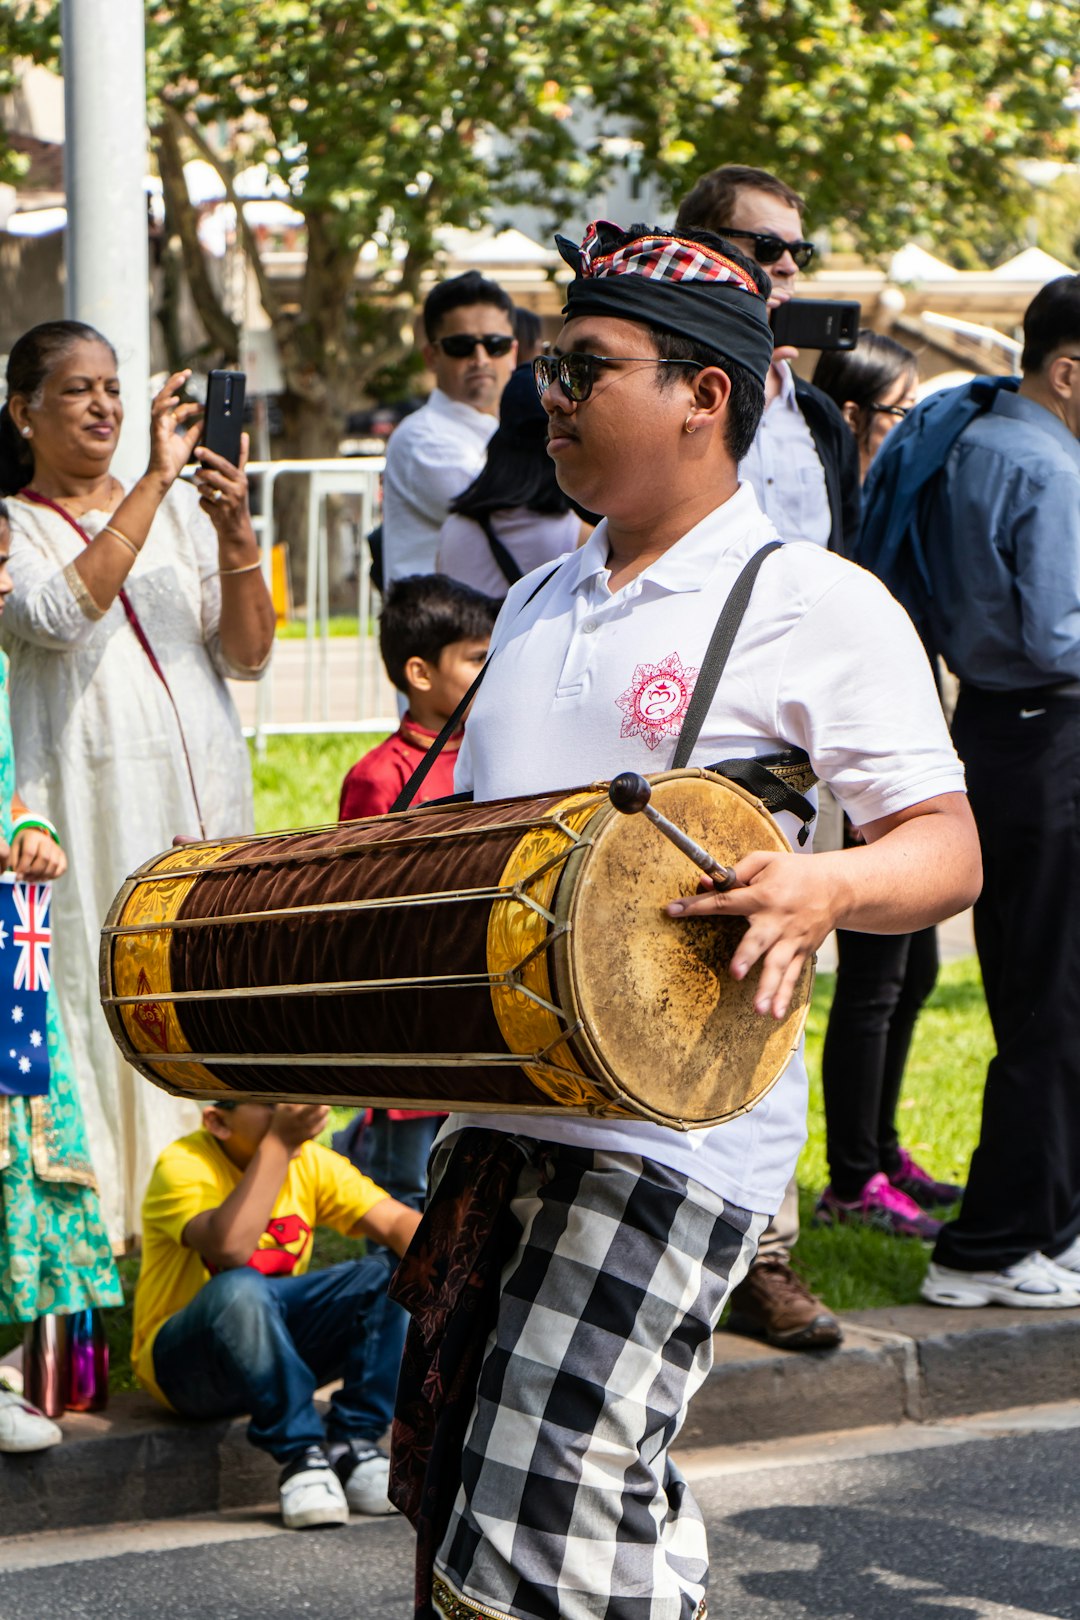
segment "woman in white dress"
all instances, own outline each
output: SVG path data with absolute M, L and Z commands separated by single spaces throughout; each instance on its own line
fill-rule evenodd
M 166 1144 L 197 1123 L 197 1109 L 150 1086 L 121 1061 L 98 1004 L 99 929 L 123 879 L 176 838 L 240 834 L 253 828 L 250 768 L 238 718 L 224 679 L 256 679 L 269 663 L 275 617 L 259 564 L 243 470 L 197 445 L 199 407 L 179 402 L 187 371 L 172 375 L 152 404 L 150 464 L 140 480 L 126 485 L 109 472 L 123 417 L 115 354 L 105 337 L 81 323 L 62 321 L 37 326 L 17 341 L 8 360 L 8 401 L 0 415 L 0 492 L 10 499 L 12 589 L 0 639 L 9 657 L 12 719 L 20 787 L 56 824 L 74 874 L 54 897 L 54 970 L 110 1236 L 118 1248 L 138 1232 L 141 1198 L 155 1157 Z M 176 480 L 193 452 L 199 464 L 194 488 Z
M 590 532 L 558 485 L 553 464 L 547 453 L 547 418 L 541 406 L 530 364 L 516 369 L 501 397 L 499 426 L 489 442 L 485 466 L 470 485 L 453 502 L 439 535 L 436 570 L 501 601 L 511 585 L 526 573 L 574 549 Z

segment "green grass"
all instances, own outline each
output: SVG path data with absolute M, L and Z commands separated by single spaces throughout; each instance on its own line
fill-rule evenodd
M 325 824 L 336 820 L 341 786 L 347 770 L 385 735 L 330 734 L 322 736 L 270 736 L 266 740 L 266 752 L 259 758 L 252 745 L 256 824 L 259 832 Z
M 937 986 L 920 1017 L 898 1110 L 900 1136 L 905 1146 L 938 1178 L 963 1183 L 978 1133 L 985 1068 L 994 1050 L 976 958 L 970 957 L 944 966 Z M 819 976 L 806 1036 L 810 1081 L 809 1137 L 798 1167 L 802 1231 L 796 1254 L 797 1268 L 814 1291 L 837 1311 L 914 1302 L 929 1255 L 922 1243 L 859 1227 L 817 1228 L 812 1225 L 813 1202 L 827 1180 L 824 1117 L 820 1078 L 821 1049 L 833 990 L 832 976 Z
M 355 615 L 332 615 L 328 622 L 328 633 L 331 638 L 357 637 L 359 628 L 359 618 Z M 304 639 L 307 634 L 306 618 L 299 616 L 277 627 L 277 639 Z M 375 625 L 373 620 L 368 626 L 368 635 L 375 633 Z

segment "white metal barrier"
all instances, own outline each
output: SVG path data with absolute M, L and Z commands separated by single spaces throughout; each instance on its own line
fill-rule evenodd
M 374 603 L 365 538 L 381 515 L 381 477 L 386 463 L 383 456 L 249 462 L 246 470 L 259 511 L 252 519 L 260 543 L 264 573 L 270 582 L 273 550 L 277 537 L 274 513 L 275 488 L 281 477 L 308 477 L 306 623 L 303 663 L 303 719 L 284 723 L 275 717 L 275 663 L 257 687 L 254 725 L 247 728 L 260 748 L 267 734 L 393 730 L 398 723 L 383 695 L 377 636 L 372 634 Z M 355 557 L 358 633 L 355 712 L 350 720 L 331 719 L 329 610 L 330 556 L 327 498 L 338 494 L 358 499 L 358 517 L 348 523 Z

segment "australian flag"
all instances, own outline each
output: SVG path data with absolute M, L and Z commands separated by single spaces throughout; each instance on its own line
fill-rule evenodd
M 50 985 L 49 952 L 51 944 L 51 884 L 21 883 L 6 873 L 0 880 L 0 1095 L 35 1096 L 47 1094 L 49 1087 L 46 993 Z

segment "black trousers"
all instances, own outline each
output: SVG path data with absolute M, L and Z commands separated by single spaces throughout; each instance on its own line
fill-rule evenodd
M 988 694 L 962 688 L 954 721 L 953 738 L 964 765 L 983 852 L 984 888 L 975 908 L 976 941 L 997 1051 L 986 1076 L 980 1136 L 959 1216 L 943 1228 L 933 1253 L 936 1261 L 961 1270 L 999 1269 L 1035 1250 L 1059 1254 L 1080 1232 L 1080 700 L 1041 693 Z
M 936 983 L 939 962 L 935 927 L 913 933 L 885 936 L 840 930 L 837 934 L 838 962 L 836 985 L 823 1049 L 822 1072 L 830 1185 L 840 1200 L 856 1201 L 867 1181 L 881 1170 L 890 1175 L 901 1167 L 895 1115 L 913 1032 L 920 1009 Z

